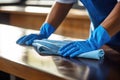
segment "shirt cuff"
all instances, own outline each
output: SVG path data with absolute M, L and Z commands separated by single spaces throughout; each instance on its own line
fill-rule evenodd
M 68 4 L 75 3 L 78 1 L 76 0 L 56 0 L 56 2 Z
M 117 0 L 117 2 L 120 2 L 120 0 Z

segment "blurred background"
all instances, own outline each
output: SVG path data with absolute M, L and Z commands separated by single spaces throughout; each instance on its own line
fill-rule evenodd
M 27 6 L 41 6 L 44 7 L 42 6 L 47 7 L 51 7 L 52 5 L 55 1 L 56 0 L 0 0 L 0 6 L 7 5 L 14 5 Z M 73 6 L 73 8 L 78 9 L 85 9 L 83 5 L 82 6 L 81 2 L 77 1 L 79 2 L 77 3 Z
M 54 4 L 55 0 L 0 0 L 0 23 L 16 26 L 24 28 L 35 29 L 35 30 L 39 30 L 40 27 L 46 18 L 47 15 L 50 11 L 52 5 Z M 87 12 L 85 8 L 79 0 L 78 1 L 78 2 L 74 4 L 68 15 L 64 21 L 62 23 L 55 33 L 66 36 L 77 38 L 84 38 L 84 39 L 88 38 L 89 30 L 89 25 L 90 23 Z M 70 33 L 73 32 L 75 33 Z

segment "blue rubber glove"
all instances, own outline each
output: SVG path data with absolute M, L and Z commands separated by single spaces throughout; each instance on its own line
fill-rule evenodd
M 31 46 L 34 40 L 39 39 L 40 40 L 41 39 L 48 38 L 55 30 L 55 28 L 51 25 L 49 23 L 45 23 L 41 26 L 40 31 L 40 33 L 38 34 L 32 34 L 26 35 L 20 38 L 15 42 L 20 45 L 24 45 Z
M 67 44 L 60 48 L 58 52 L 59 54 L 65 57 L 67 56 L 72 57 L 74 57 L 82 53 L 91 51 L 96 50 L 103 46 L 103 45 L 109 41 L 110 41 L 110 37 L 106 30 L 100 25 L 99 27 L 98 25 L 98 29 L 97 27 L 94 32 L 92 34 L 90 38 L 89 38 L 85 41 L 74 41 Z

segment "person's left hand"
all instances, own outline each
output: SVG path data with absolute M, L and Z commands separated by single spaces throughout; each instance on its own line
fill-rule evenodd
M 46 22 L 47 23 L 42 24 L 42 26 L 40 28 L 39 34 L 31 34 L 23 36 L 16 41 L 17 44 L 21 45 L 32 46 L 33 41 L 35 40 L 39 40 L 48 38 L 55 30 L 55 28 L 50 24 Z
M 85 40 L 87 41 L 74 41 L 69 43 L 61 48 L 60 48 L 58 53 L 63 56 L 66 57 L 67 56 L 74 57 L 82 53 L 91 51 L 97 49 L 95 47 L 91 46 L 92 45 L 88 42 L 90 41 Z

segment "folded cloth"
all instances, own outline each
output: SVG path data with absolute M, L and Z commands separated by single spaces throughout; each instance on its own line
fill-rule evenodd
M 32 45 L 35 49 L 40 55 L 56 55 L 60 56 L 60 54 L 58 54 L 58 52 L 59 48 L 60 48 L 64 45 L 69 43 L 72 41 L 64 40 L 65 41 L 53 40 L 44 39 L 42 40 L 34 40 L 34 43 L 33 41 Z M 94 59 L 99 59 L 97 60 L 102 59 L 103 59 L 104 55 L 104 53 L 103 49 L 99 49 L 97 50 L 96 50 L 88 52 L 83 53 L 78 55 L 77 57 L 87 58 Z

